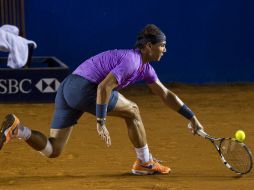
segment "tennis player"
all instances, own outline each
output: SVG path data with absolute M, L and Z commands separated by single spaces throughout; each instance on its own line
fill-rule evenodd
M 33 130 L 20 123 L 19 119 L 13 114 L 8 114 L 2 124 L 1 129 L 0 149 L 13 138 L 23 139 L 30 146 L 44 155 L 50 158 L 54 158 L 59 156 L 68 140 L 74 126 L 85 111 L 96 115 L 97 121 L 97 130 L 99 135 L 105 142 L 107 146 L 111 146 L 111 141 L 109 133 L 106 127 L 106 121 L 107 115 L 122 117 L 125 121 L 127 125 L 129 138 L 135 149 L 137 157 L 132 169 L 132 173 L 141 175 L 154 174 L 168 174 L 171 170 L 170 168 L 161 164 L 150 154 L 145 131 L 137 104 L 129 100 L 117 91 L 134 83 L 143 79 L 150 89 L 164 101 L 167 106 L 179 113 L 191 122 L 194 130 L 202 127 L 195 115 L 176 95 L 165 87 L 160 81 L 150 62 L 155 61 L 159 61 L 166 51 L 166 35 L 156 26 L 151 24 L 146 26 L 138 35 L 135 47 L 134 49 L 114 50 L 106 51 L 94 56 L 87 60 L 77 67 L 77 69 L 62 82 L 58 90 L 55 100 L 55 111 L 50 130 L 49 139 L 39 131 Z

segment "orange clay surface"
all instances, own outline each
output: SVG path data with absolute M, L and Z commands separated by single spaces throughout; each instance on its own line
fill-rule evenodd
M 125 124 L 122 119 L 109 117 L 107 123 L 112 140 L 112 146 L 108 149 L 97 135 L 95 117 L 88 114 L 84 115 L 76 126 L 64 151 L 60 157 L 53 159 L 46 158 L 30 148 L 25 142 L 15 139 L 3 147 L 0 153 L 0 189 L 9 190 L 23 189 L 28 190 L 53 190 L 70 189 L 75 190 L 84 189 L 145 189 L 168 190 L 193 189 L 197 190 L 212 189 L 216 190 L 221 189 L 254 189 L 254 173 L 239 177 L 224 166 L 212 144 L 208 141 L 191 134 L 187 128 L 187 121 L 164 105 L 160 99 L 152 94 L 146 87 L 135 86 L 122 92 L 125 96 L 139 105 L 140 110 L 146 130 L 150 149 L 154 156 L 162 161 L 172 169 L 171 175 L 135 176 L 130 173 L 135 157 L 135 152 L 128 138 Z M 249 85 L 216 85 L 200 86 L 178 85 L 169 85 L 170 89 L 178 95 L 196 114 L 209 134 L 219 137 L 233 137 L 236 130 L 241 129 L 245 131 L 246 135 L 245 143 L 254 151 L 254 85 Z M 8 112 L 15 113 L 24 125 L 48 134 L 54 108 L 54 104 L 0 104 L 0 116 L 2 120 Z

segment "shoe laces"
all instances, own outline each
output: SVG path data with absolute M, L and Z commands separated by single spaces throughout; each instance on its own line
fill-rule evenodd
M 164 161 L 154 158 L 153 157 L 154 162 L 161 163 Z
M 154 168 L 155 169 L 159 171 L 166 171 L 167 169 L 167 167 L 162 165 L 163 164 L 161 164 L 157 162 L 156 162 L 153 164 Z
M 156 168 L 158 170 L 162 171 L 166 171 L 167 169 L 167 167 L 161 164 L 163 161 L 155 158 L 153 158 L 154 163 L 153 164 L 154 168 Z

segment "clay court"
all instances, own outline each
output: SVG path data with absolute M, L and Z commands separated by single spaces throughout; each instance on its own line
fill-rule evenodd
M 149 146 L 154 156 L 158 158 L 171 167 L 172 173 L 168 175 L 134 176 L 129 172 L 135 159 L 135 153 L 127 136 L 127 131 L 123 120 L 116 118 L 108 118 L 107 124 L 112 140 L 112 146 L 108 149 L 97 135 L 95 118 L 88 114 L 83 116 L 73 132 L 64 152 L 59 158 L 49 159 L 32 150 L 23 142 L 16 139 L 4 147 L 0 154 L 0 188 L 5 190 L 30 189 L 42 190 L 49 189 L 125 189 L 156 189 L 160 190 L 201 189 L 251 189 L 254 185 L 254 177 L 253 173 L 240 177 L 225 167 L 211 143 L 199 137 L 192 135 L 186 127 L 187 121 L 162 104 L 159 98 L 151 94 L 148 89 L 137 85 L 122 92 L 125 96 L 134 101 L 139 105 L 147 133 Z M 204 86 L 188 85 L 169 85 L 170 89 L 176 93 L 198 116 L 208 133 L 220 137 L 232 137 L 237 129 L 243 129 L 247 136 L 245 142 L 252 151 L 254 147 L 254 130 L 253 126 L 254 120 L 253 114 L 254 110 L 254 85 L 208 85 Z M 54 104 L 1 104 L 0 115 L 2 119 L 6 113 L 12 112 L 19 116 L 24 124 L 32 128 L 48 133 L 54 107 Z

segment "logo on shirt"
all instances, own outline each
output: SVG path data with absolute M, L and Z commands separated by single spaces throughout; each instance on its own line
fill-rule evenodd
M 55 78 L 46 78 L 42 79 L 35 85 L 37 89 L 43 93 L 52 93 L 56 92 L 60 84 L 58 80 Z

